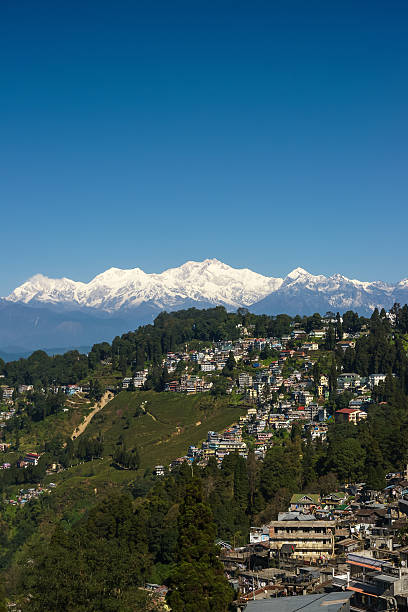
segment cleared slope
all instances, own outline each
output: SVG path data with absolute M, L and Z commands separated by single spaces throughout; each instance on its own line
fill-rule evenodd
M 128 449 L 137 447 L 140 454 L 142 468 L 152 467 L 158 464 L 167 464 L 173 459 L 185 454 L 189 446 L 197 444 L 206 438 L 208 431 L 212 430 L 217 431 L 223 429 L 239 419 L 239 416 L 245 413 L 245 408 L 240 405 L 231 405 L 228 398 L 213 402 L 206 394 L 187 396 L 182 394 L 146 392 L 131 392 L 123 391 L 92 419 L 87 429 L 87 435 L 92 436 L 102 434 L 105 448 L 104 454 L 113 453 L 121 438 Z

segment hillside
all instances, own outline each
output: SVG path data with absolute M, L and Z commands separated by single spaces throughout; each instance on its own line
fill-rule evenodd
M 139 391 L 131 392 L 122 391 L 100 412 L 92 420 L 85 434 L 91 437 L 102 436 L 105 450 L 104 455 L 112 454 L 121 437 L 127 449 L 138 447 L 141 461 L 141 468 L 151 468 L 158 464 L 167 464 L 173 459 L 185 454 L 190 445 L 195 445 L 206 438 L 208 432 L 221 430 L 238 420 L 245 411 L 242 406 L 229 404 L 229 399 L 221 399 L 214 401 L 207 397 L 189 396 L 182 394 L 157 393 L 153 391 L 143 392 Z

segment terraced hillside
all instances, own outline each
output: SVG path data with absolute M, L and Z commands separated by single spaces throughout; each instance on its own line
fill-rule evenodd
M 241 405 L 232 403 L 229 398 L 214 400 L 206 395 L 187 396 L 183 394 L 147 392 L 130 392 L 122 391 L 93 418 L 85 433 L 92 437 L 102 435 L 105 450 L 104 455 L 113 454 L 116 445 L 122 441 L 128 449 L 138 447 L 142 468 L 152 467 L 157 464 L 167 464 L 173 459 L 186 453 L 189 445 L 197 444 L 206 438 L 208 430 L 218 431 L 237 421 L 246 409 Z

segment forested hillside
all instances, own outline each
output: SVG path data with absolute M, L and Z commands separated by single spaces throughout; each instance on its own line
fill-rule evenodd
M 251 525 L 262 525 L 287 507 L 292 494 L 299 491 L 327 494 L 346 482 L 365 482 L 367 488 L 378 489 L 385 487 L 385 473 L 402 469 L 408 461 L 408 366 L 407 359 L 408 307 L 395 306 L 390 313 L 375 311 L 369 320 L 352 313 L 323 317 L 255 316 L 242 309 L 233 315 L 220 308 L 201 311 L 193 309 L 158 316 L 153 325 L 144 326 L 109 343 L 95 345 L 87 356 L 72 352 L 51 358 L 39 350 L 27 359 L 0 365 L 5 386 L 34 385 L 30 390 L 15 394 L 16 412 L 3 429 L 3 440 L 10 445 L 3 456 L 11 462 L 36 443 L 40 458 L 37 465 L 1 470 L 0 565 L 8 598 L 24 610 L 151 610 L 152 600 L 139 587 L 150 581 L 169 587 L 167 599 L 173 610 L 228 610 L 234 596 L 217 558 L 216 539 L 245 545 Z M 290 428 L 270 430 L 270 444 L 262 456 L 246 424 L 243 430 L 247 453 L 228 452 L 221 462 L 214 456 L 181 463 L 169 472 L 168 465 L 192 446 L 198 446 L 210 431 L 220 431 L 234 423 L 249 409 L 271 406 L 276 412 L 290 399 L 290 391 L 283 383 L 272 393 L 265 384 L 256 398 L 236 383 L 240 376 L 278 364 L 279 349 L 251 348 L 244 358 L 235 359 L 231 352 L 222 369 L 211 372 L 211 391 L 189 395 L 163 391 L 170 378 L 164 360 L 169 353 L 201 351 L 216 342 L 240 340 L 244 331 L 250 338 L 286 338 L 282 371 L 283 380 L 297 372 L 303 358 L 308 362 L 302 377 L 317 398 L 317 407 L 328 412 L 327 435 L 314 439 L 302 420 L 292 419 Z M 383 372 L 383 379 L 366 394 L 366 418 L 354 424 L 335 421 L 334 414 L 351 403 L 352 391 L 337 388 L 341 374 L 350 372 L 363 377 Z M 74 429 L 67 435 L 75 414 L 86 414 L 92 402 L 98 403 L 107 386 L 115 391 L 115 398 L 94 416 L 85 433 L 76 438 Z M 301 357 L 301 342 L 292 331 L 301 329 L 307 338 L 325 325 L 326 332 L 312 358 Z M 20 507 L 7 502 L 22 487 L 34 487 L 41 483 L 49 491 Z M 119 390 L 122 379 L 143 369 L 149 371 L 141 390 Z M 87 389 L 72 406 L 59 387 L 77 382 Z M 181 359 L 172 376 L 198 370 L 193 361 L 189 366 Z M 165 475 L 156 477 L 151 468 L 162 463 Z M 327 379 L 327 393 L 319 395 L 322 377 Z M 345 334 L 354 340 L 341 347 Z M 60 466 L 56 471 L 49 471 L 53 464 Z

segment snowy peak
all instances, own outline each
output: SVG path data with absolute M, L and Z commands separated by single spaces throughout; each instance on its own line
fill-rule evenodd
M 298 267 L 293 270 L 287 275 L 286 279 L 296 280 L 300 277 L 308 277 L 312 276 L 304 269 L 300 267 Z
M 38 274 L 12 292 L 6 299 L 13 302 L 36 303 L 57 303 L 61 305 L 97 308 L 107 311 L 114 311 L 123 308 L 133 308 L 145 302 L 150 302 L 161 308 L 172 308 L 177 307 L 188 301 L 210 304 L 222 304 L 229 307 L 249 306 L 279 288 L 283 279 L 266 277 L 247 269 L 235 269 L 215 259 L 207 259 L 201 262 L 189 261 L 179 267 L 169 269 L 159 274 L 148 274 L 139 268 L 124 270 L 117 268 L 111 268 L 98 275 L 88 283 L 77 282 L 67 279 L 51 279 Z
M 214 258 L 201 261 L 188 261 L 178 267 L 168 269 L 160 273 L 147 273 L 139 268 L 123 269 L 113 267 L 99 274 L 88 283 L 78 282 L 65 278 L 53 279 L 37 274 L 15 289 L 6 299 L 11 302 L 67 308 L 92 308 L 108 313 L 148 308 L 157 312 L 163 309 L 172 310 L 193 306 L 206 307 L 213 305 L 222 305 L 229 309 L 235 309 L 242 306 L 249 307 L 254 311 L 270 314 L 282 312 L 303 314 L 330 310 L 343 311 L 353 309 L 366 314 L 376 307 L 390 308 L 395 300 L 404 303 L 408 301 L 408 278 L 393 286 L 379 281 L 367 282 L 349 279 L 338 273 L 329 276 L 312 274 L 300 267 L 295 268 L 284 279 L 264 276 L 246 268 L 236 269 Z
M 320 275 L 313 275 L 308 272 L 304 269 L 300 267 L 298 267 L 288 274 L 284 280 L 283 286 L 306 285 L 310 286 L 314 286 L 318 284 L 327 280 L 326 276 Z
M 13 292 L 7 299 L 18 302 L 28 303 L 34 300 L 42 301 L 44 295 L 47 295 L 47 301 L 51 303 L 56 303 L 63 299 L 69 299 L 74 300 L 77 293 L 85 284 L 80 282 L 76 282 L 66 278 L 51 279 L 41 274 L 36 274 L 20 286 L 16 288 Z

